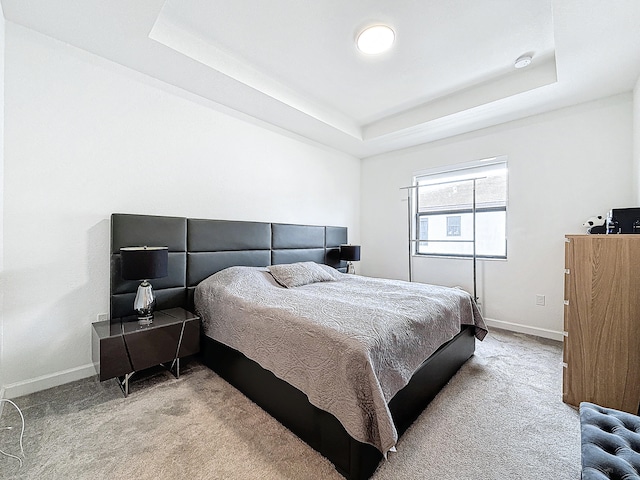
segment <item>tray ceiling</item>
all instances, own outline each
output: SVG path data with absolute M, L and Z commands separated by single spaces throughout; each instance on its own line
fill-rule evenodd
M 148 0 L 144 1 L 62 0 L 1 0 L 6 19 L 38 31 L 168 83 L 212 106 L 266 123 L 360 157 L 364 157 L 443 138 L 589 100 L 631 90 L 640 72 L 640 2 L 562 1 L 545 0 L 417 1 L 395 2 L 376 0 L 301 2 L 294 0 L 251 1 L 247 0 Z M 390 51 L 376 56 L 363 55 L 355 46 L 355 37 L 364 27 L 379 23 L 389 24 L 396 32 L 396 41 Z M 526 53 L 533 56 L 532 64 L 523 69 L 514 69 L 515 59 Z

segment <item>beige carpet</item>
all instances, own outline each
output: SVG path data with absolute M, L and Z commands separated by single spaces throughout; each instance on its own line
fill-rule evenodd
M 124 399 L 114 379 L 100 384 L 95 377 L 16 399 L 26 418 L 24 443 L 26 459 L 21 469 L 16 460 L 0 456 L 0 479 L 36 479 L 337 479 L 342 478 L 330 463 L 207 368 L 192 360 L 178 380 L 160 369 L 133 383 L 130 398 Z M 484 342 L 478 342 L 475 356 L 469 360 L 398 443 L 398 451 L 379 467 L 373 479 L 436 479 L 441 480 L 532 479 L 576 480 L 580 478 L 579 423 L 577 411 L 561 403 L 561 343 L 494 330 Z M 13 426 L 13 430 L 0 430 L 0 449 L 17 454 L 20 419 L 11 406 L 4 406 L 0 427 Z

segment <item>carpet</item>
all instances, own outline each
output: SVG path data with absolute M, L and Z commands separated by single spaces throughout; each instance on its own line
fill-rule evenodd
M 25 415 L 26 426 L 24 438 L 25 462 L 21 468 L 15 459 L 0 456 L 0 478 L 13 479 L 231 479 L 341 479 L 333 465 L 197 360 L 187 362 L 178 380 L 162 369 L 153 369 L 131 381 L 131 395 L 125 399 L 114 379 L 101 383 L 93 377 L 15 399 Z M 576 480 L 580 478 L 580 429 L 577 411 L 561 402 L 561 343 L 521 334 L 493 330 L 483 342 L 477 342 L 475 355 L 468 361 L 402 437 L 396 449 L 374 474 L 373 479 L 469 480 L 532 479 Z M 15 454 L 19 452 L 20 417 L 11 406 L 5 406 L 0 422 L 0 427 L 13 426 L 12 430 L 0 429 L 0 449 Z

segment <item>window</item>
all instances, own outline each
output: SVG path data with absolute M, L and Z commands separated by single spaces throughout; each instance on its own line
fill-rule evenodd
M 447 236 L 461 236 L 461 216 L 446 216 L 447 226 Z
M 419 255 L 471 257 L 473 253 L 475 236 L 476 256 L 487 258 L 506 258 L 507 165 L 505 156 L 423 173 L 415 176 L 414 181 L 415 188 L 414 205 L 416 237 L 415 246 L 415 253 Z M 475 223 L 474 220 L 474 195 L 475 197 Z
M 428 233 L 429 219 L 427 216 L 423 216 L 419 218 L 419 239 L 421 240 L 425 240 L 425 242 L 420 242 L 426 245 L 427 244 L 426 240 L 427 240 L 429 236 Z

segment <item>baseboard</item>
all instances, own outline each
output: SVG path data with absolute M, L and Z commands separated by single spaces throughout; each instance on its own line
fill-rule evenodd
M 523 333 L 559 341 L 562 341 L 564 336 L 562 332 L 536 327 L 498 320 L 485 318 L 485 322 L 488 327 L 493 327 L 516 332 Z
M 95 375 L 96 373 L 93 363 L 82 366 L 30 379 L 23 381 L 5 385 L 3 389 L 5 398 L 11 399 L 61 385 Z

